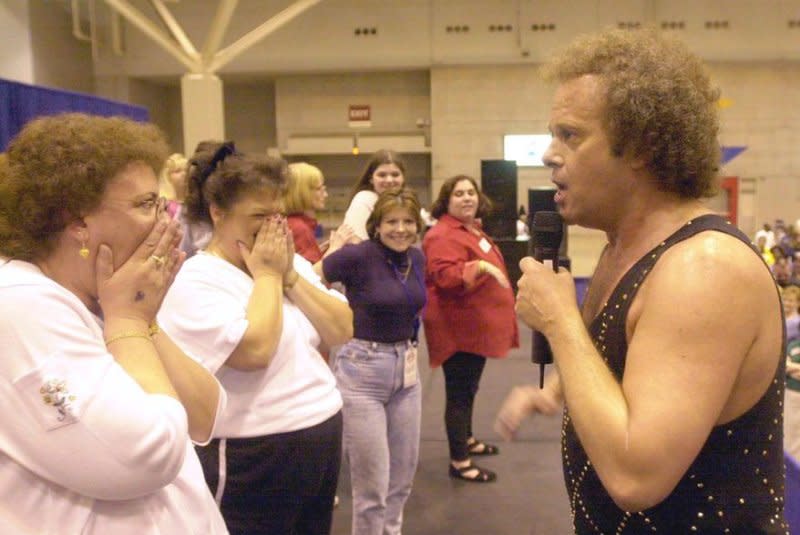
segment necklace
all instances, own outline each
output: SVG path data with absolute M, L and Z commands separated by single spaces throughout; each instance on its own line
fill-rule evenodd
M 402 282 L 406 282 L 410 273 L 412 266 L 410 258 L 406 254 L 406 260 L 407 264 L 405 268 L 401 271 L 398 265 L 394 263 L 391 259 L 387 258 L 387 262 L 392 268 L 394 272 L 398 279 Z
M 410 260 L 408 264 L 406 267 L 403 271 L 402 273 L 398 270 L 396 270 L 398 274 L 401 274 L 401 280 L 404 282 L 407 281 L 408 277 L 410 273 L 411 267 Z
M 211 255 L 229 262 L 230 263 L 228 259 L 221 253 L 216 251 L 216 250 L 209 248 L 207 248 L 202 251 L 204 252 Z

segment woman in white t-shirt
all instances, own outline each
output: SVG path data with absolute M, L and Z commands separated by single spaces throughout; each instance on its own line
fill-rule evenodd
M 124 119 L 67 114 L 33 120 L 19 133 L 0 162 L 0 375 L 0 405 L 4 410 L 0 436 L 0 524 L 20 534 L 144 535 L 227 534 L 224 522 L 208 490 L 191 440 L 201 443 L 208 441 L 226 398 L 214 376 L 176 347 L 154 322 L 158 308 L 185 256 L 176 250 L 181 237 L 179 223 L 171 221 L 159 199 L 156 173 L 168 149 L 156 127 Z
M 343 295 L 324 287 L 306 260 L 295 254 L 290 229 L 280 212 L 287 175 L 286 164 L 281 159 L 237 153 L 232 143 L 211 143 L 191 158 L 188 195 L 184 207 L 191 222 L 207 221 L 214 229 L 208 247 L 186 261 L 165 299 L 159 317 L 163 329 L 175 338 L 177 344 L 215 373 L 228 393 L 228 404 L 210 445 L 198 449 L 206 478 L 232 534 L 276 533 L 329 534 L 341 456 L 342 400 L 331 372 L 318 347 L 342 344 L 352 336 L 352 313 Z
M 390 150 L 383 149 L 374 153 L 354 188 L 348 208 L 345 214 L 343 223 L 349 227 L 357 237 L 363 240 L 369 239 L 366 228 L 366 224 L 380 193 L 403 186 L 405 181 L 406 168 L 398 154 Z

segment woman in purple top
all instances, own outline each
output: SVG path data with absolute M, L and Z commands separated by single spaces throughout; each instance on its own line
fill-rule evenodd
M 411 190 L 401 189 L 381 193 L 367 222 L 367 231 L 370 239 L 355 245 L 347 245 L 322 260 L 322 271 L 326 281 L 343 283 L 354 315 L 354 338 L 339 350 L 334 365 L 334 373 L 344 401 L 344 448 L 349 461 L 353 499 L 353 533 L 359 535 L 385 535 L 401 533 L 403 507 L 410 493 L 418 459 L 420 428 L 421 399 L 416 350 L 418 319 L 425 302 L 424 257 L 420 250 L 412 247 L 422 226 L 419 201 Z

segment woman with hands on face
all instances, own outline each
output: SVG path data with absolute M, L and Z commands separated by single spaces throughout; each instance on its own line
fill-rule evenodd
M 185 206 L 190 222 L 207 222 L 214 230 L 207 248 L 186 261 L 165 299 L 158 319 L 164 330 L 172 335 L 180 346 L 214 372 L 228 392 L 229 402 L 209 446 L 198 449 L 205 476 L 232 534 L 276 533 L 329 534 L 341 455 L 342 425 L 342 400 L 330 369 L 320 353 L 320 348 L 343 343 L 352 336 L 352 313 L 343 295 L 326 288 L 305 259 L 295 253 L 290 229 L 281 213 L 288 168 L 283 160 L 239 153 L 232 143 L 208 143 L 190 159 L 189 190 Z
M 423 246 L 426 258 L 426 280 L 428 303 L 423 317 L 431 367 L 443 366 L 446 394 L 445 420 L 451 462 L 448 470 L 451 477 L 473 482 L 489 482 L 496 479 L 495 473 L 472 463 L 471 456 L 498 454 L 498 447 L 477 440 L 472 431 L 472 411 L 480 380 L 487 358 L 503 358 L 512 347 L 518 347 L 517 321 L 514 312 L 514 300 L 501 251 L 480 228 L 479 220 L 491 207 L 490 201 L 479 190 L 475 179 L 465 175 L 458 175 L 444 181 L 431 213 L 439 221 L 425 235 Z
M 153 320 L 184 258 L 176 249 L 181 237 L 179 226 L 164 213 L 155 172 L 167 149 L 157 128 L 125 119 L 66 114 L 31 121 L 12 142 L 0 170 L 0 333 L 5 357 L 0 365 L 4 386 L 0 392 L 7 413 L 0 434 L 0 516 L 23 533 L 149 534 L 228 533 L 202 478 L 202 470 L 190 441 L 207 441 L 226 398 L 213 376 L 173 344 Z

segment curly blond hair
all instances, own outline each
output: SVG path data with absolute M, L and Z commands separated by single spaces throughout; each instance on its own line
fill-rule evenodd
M 622 30 L 614 29 L 578 38 L 558 57 L 543 67 L 542 74 L 547 81 L 562 83 L 586 75 L 598 76 L 606 89 L 605 126 L 615 157 L 624 155 L 646 159 L 649 171 L 657 178 L 660 189 L 675 193 L 684 198 L 698 198 L 713 196 L 718 188 L 717 176 L 720 154 L 718 139 L 719 124 L 717 110 L 719 90 L 713 86 L 702 62 L 684 43 L 652 30 Z
M 91 212 L 99 206 L 108 183 L 131 163 L 140 161 L 155 170 L 159 170 L 169 150 L 164 136 L 156 126 L 120 117 L 100 117 L 77 113 L 71 113 L 39 118 L 29 122 L 10 143 L 5 158 L 0 161 L 0 256 L 28 261 L 46 258 L 53 250 L 61 233 L 69 223 Z

